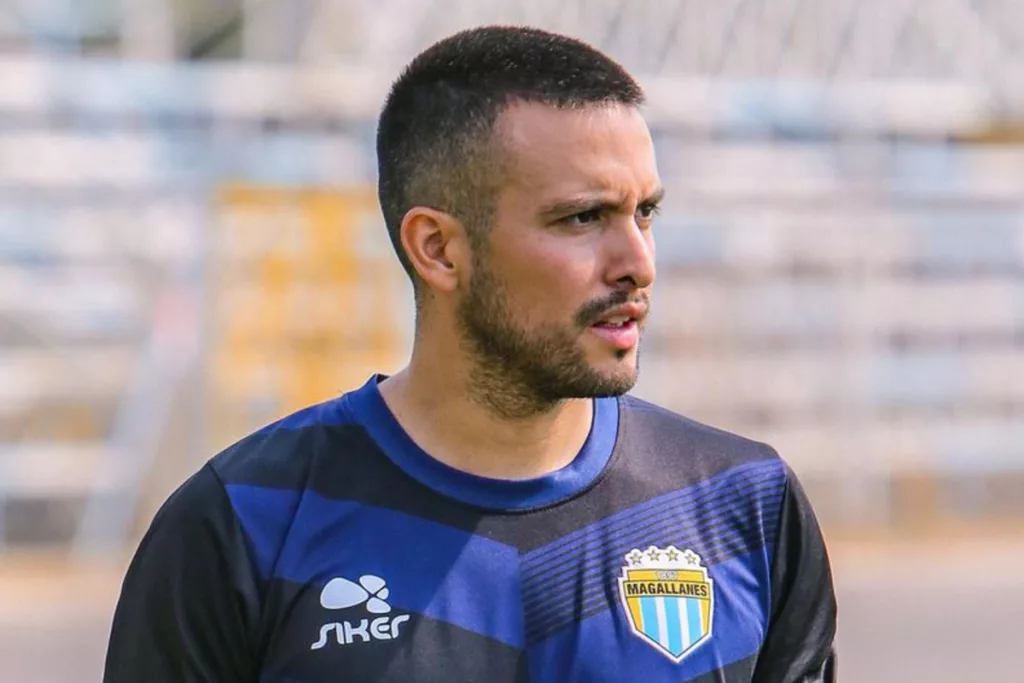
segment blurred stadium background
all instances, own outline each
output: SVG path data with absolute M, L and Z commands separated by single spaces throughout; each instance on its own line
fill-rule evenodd
M 804 479 L 830 539 L 841 603 L 840 668 L 847 683 L 1020 683 L 1024 604 L 1024 13 L 1018 0 L 247 0 L 0 0 L 0 681 L 31 683 L 99 679 L 110 615 L 126 560 L 161 500 L 218 449 L 266 421 L 402 365 L 410 340 L 411 300 L 376 211 L 374 121 L 390 80 L 419 49 L 457 29 L 484 23 L 527 23 L 576 35 L 608 51 L 641 77 L 670 201 L 659 228 L 659 285 L 638 393 L 704 421 L 774 443 Z

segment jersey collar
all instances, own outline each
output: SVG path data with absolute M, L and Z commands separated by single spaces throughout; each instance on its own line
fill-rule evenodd
M 378 384 L 385 376 L 375 374 L 359 389 L 348 394 L 346 398 L 355 417 L 389 458 L 407 474 L 426 486 L 446 496 L 477 507 L 510 511 L 518 511 L 548 506 L 577 495 L 596 481 L 610 461 L 618 433 L 619 402 L 617 398 L 594 398 L 593 420 L 588 438 L 575 458 L 563 468 L 547 475 L 531 479 L 510 481 L 477 476 L 449 466 L 431 456 L 418 446 L 402 428 L 379 393 Z

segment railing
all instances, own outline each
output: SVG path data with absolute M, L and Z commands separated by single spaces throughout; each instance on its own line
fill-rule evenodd
M 306 70 L 252 65 L 205 67 L 121 63 L 18 60 L 0 63 L 1 157 L 0 219 L 0 511 L 6 512 L 7 542 L 68 542 L 81 553 L 130 535 L 167 490 L 224 444 L 279 414 L 353 386 L 372 371 L 396 367 L 408 347 L 411 303 L 373 204 L 373 117 L 388 81 L 371 70 L 344 67 Z M 1024 305 L 1024 154 L 1019 147 L 947 143 L 948 139 L 982 132 L 994 113 L 982 90 L 962 85 L 769 86 L 651 78 L 650 116 L 669 197 L 659 228 L 659 290 L 638 392 L 705 421 L 770 441 L 805 475 L 828 524 L 855 526 L 998 516 L 1019 520 L 1021 448 Z M 352 318 L 372 333 L 359 348 L 344 328 Z
M 605 50 L 639 73 L 743 80 L 790 79 L 855 82 L 876 80 L 961 81 L 979 84 L 1020 104 L 1019 89 L 1024 76 L 1024 19 L 1015 0 L 816 0 L 721 0 L 569 0 L 552 4 L 546 0 L 333 0 L 294 2 L 290 0 L 225 0 L 203 3 L 157 0 L 18 3 L 0 2 L 0 39 L 6 51 L 37 54 L 109 56 L 151 59 L 219 57 L 278 62 L 322 64 L 339 61 L 374 65 L 391 74 L 430 43 L 465 27 L 486 24 L 529 24 L 578 36 Z

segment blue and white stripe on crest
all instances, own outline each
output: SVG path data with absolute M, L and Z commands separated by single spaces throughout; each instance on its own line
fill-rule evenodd
M 648 637 L 674 656 L 679 656 L 701 639 L 705 632 L 700 601 L 696 599 L 668 597 L 643 597 L 639 599 L 642 622 L 640 630 Z

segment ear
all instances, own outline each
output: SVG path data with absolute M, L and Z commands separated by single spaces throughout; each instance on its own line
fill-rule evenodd
M 423 282 L 431 289 L 446 293 L 455 291 L 469 272 L 471 261 L 466 233 L 461 221 L 450 214 L 427 207 L 413 207 L 404 216 L 400 230 L 401 241 L 410 262 Z

